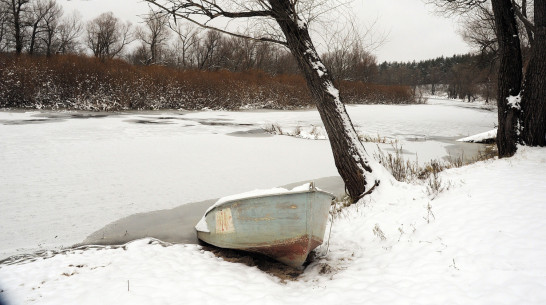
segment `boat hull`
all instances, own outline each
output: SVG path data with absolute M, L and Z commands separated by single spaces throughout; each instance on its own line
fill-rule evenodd
M 323 191 L 310 190 L 310 191 L 246 198 L 226 202 L 212 209 L 204 216 L 209 232 L 197 231 L 198 238 L 206 243 L 223 248 L 236 249 L 263 254 L 275 259 L 290 266 L 297 267 L 302 265 L 311 251 L 322 244 L 328 218 L 332 195 Z

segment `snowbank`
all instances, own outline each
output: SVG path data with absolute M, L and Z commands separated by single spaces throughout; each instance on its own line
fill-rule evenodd
M 481 133 L 471 136 L 459 139 L 457 141 L 461 142 L 478 143 L 484 143 L 491 142 L 495 141 L 497 134 L 497 130 L 495 127 L 495 129 L 485 132 Z

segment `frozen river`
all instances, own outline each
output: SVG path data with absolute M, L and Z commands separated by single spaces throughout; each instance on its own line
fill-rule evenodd
M 274 124 L 286 129 L 322 125 L 316 110 L 305 111 L 191 112 L 140 112 L 117 114 L 105 114 L 74 112 L 36 112 L 0 111 L 0 259 L 9 255 L 41 249 L 68 246 L 81 241 L 94 231 L 120 218 L 137 213 L 173 208 L 183 204 L 261 188 L 265 188 L 337 174 L 328 142 L 323 140 L 308 140 L 285 136 L 272 136 L 263 132 L 262 127 Z M 432 101 L 429 105 L 394 106 L 386 105 L 370 105 L 348 106 L 349 113 L 360 132 L 399 140 L 410 158 L 417 157 L 420 162 L 455 154 L 466 147 L 471 152 L 474 146 L 455 145 L 454 139 L 490 130 L 495 127 L 496 113 L 455 102 Z M 376 149 L 376 144 L 365 143 L 367 150 L 371 152 Z

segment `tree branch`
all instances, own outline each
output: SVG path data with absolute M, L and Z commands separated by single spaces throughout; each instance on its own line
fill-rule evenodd
M 529 40 L 532 41 L 533 39 L 532 35 L 533 35 L 535 31 L 535 27 L 533 23 L 528 19 L 526 15 L 527 15 L 525 11 L 523 11 L 521 6 L 514 0 L 512 0 L 512 4 L 514 8 L 515 13 L 519 20 L 522 21 L 529 36 Z
M 208 25 L 207 23 L 217 17 L 236 18 L 272 17 L 273 17 L 273 12 L 269 10 L 265 10 L 253 11 L 251 10 L 239 12 L 229 12 L 224 10 L 214 2 L 203 0 L 199 3 L 189 0 L 169 8 L 155 0 L 144 0 L 147 2 L 157 7 L 168 14 L 174 17 L 176 24 L 176 18 L 184 19 L 205 29 L 213 30 L 231 36 L 255 41 L 276 43 L 287 47 L 287 43 L 284 41 L 266 37 L 254 37 L 230 31 L 213 26 Z M 201 16 L 205 16 L 209 19 L 205 22 L 201 22 L 191 17 L 196 15 Z

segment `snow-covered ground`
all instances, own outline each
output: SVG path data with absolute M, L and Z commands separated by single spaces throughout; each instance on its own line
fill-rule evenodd
M 544 304 L 546 300 L 546 221 L 546 186 L 543 182 L 546 175 L 546 150 L 524 148 L 514 158 L 483 162 L 442 173 L 441 178 L 450 189 L 431 200 L 424 186 L 385 182 L 372 196 L 345 210 L 334 220 L 328 251 L 324 245 L 318 249 L 319 258 L 309 266 L 298 280 L 286 283 L 253 267 L 224 261 L 196 245 L 167 245 L 148 239 L 134 241 L 124 247 L 66 251 L 59 255 L 0 266 L 0 283 L 3 287 L 3 296 L 12 304 L 267 304 Z
M 324 245 L 318 249 L 319 259 L 309 266 L 298 280 L 286 283 L 253 267 L 226 262 L 195 245 L 169 245 L 148 239 L 135 241 L 122 248 L 97 248 L 86 250 L 73 250 L 0 267 L 0 295 L 12 304 L 218 304 L 248 304 L 252 303 L 279 304 L 309 303 L 332 304 L 544 304 L 546 300 L 546 183 L 546 150 L 524 148 L 514 158 L 484 162 L 444 172 L 440 176 L 447 191 L 431 197 L 425 185 L 410 185 L 392 182 L 383 183 L 371 197 L 345 210 L 334 220 L 328 252 Z M 336 174 L 328 142 L 267 135 L 260 128 L 274 123 L 284 129 L 321 125 L 316 111 L 260 111 L 253 112 L 130 113 L 83 119 L 83 113 L 19 112 L 0 112 L 0 258 L 41 249 L 58 249 L 81 241 L 94 231 L 115 220 L 136 213 L 171 208 L 187 203 Z M 490 130 L 494 127 L 497 113 L 459 103 L 432 100 L 429 105 L 396 106 L 378 105 L 347 106 L 355 125 L 370 135 L 398 139 L 409 156 L 417 154 L 420 161 L 445 156 L 455 139 Z M 372 152 L 377 144 L 366 142 L 366 148 Z

